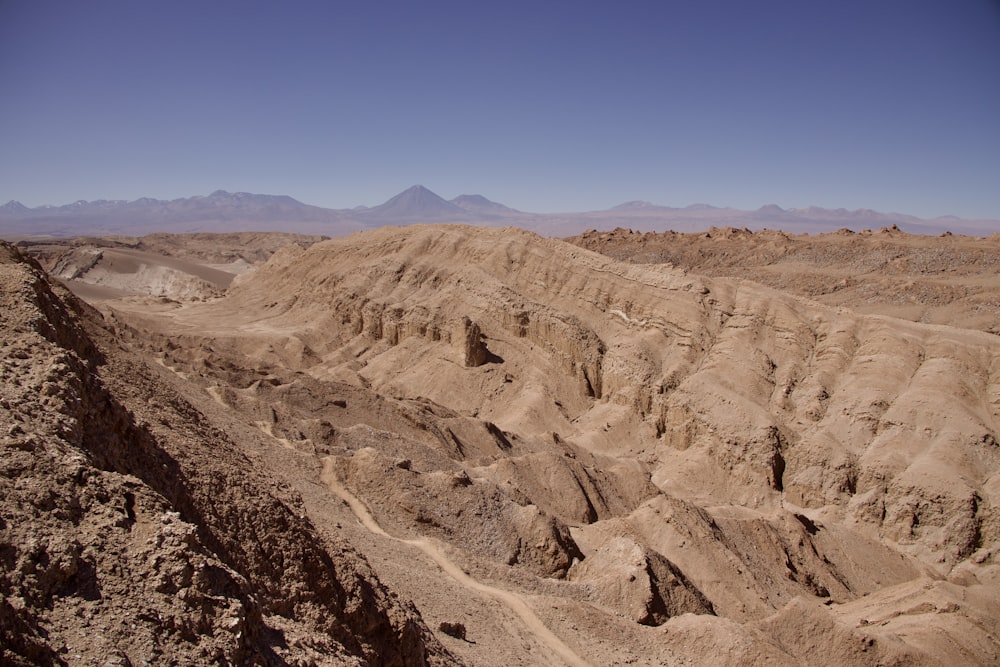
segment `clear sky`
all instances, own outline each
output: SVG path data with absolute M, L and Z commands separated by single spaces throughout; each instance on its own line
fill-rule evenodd
M 312 204 L 337 208 L 378 204 L 412 184 L 423 184 L 446 198 L 475 192 L 519 209 L 544 212 L 604 209 L 634 198 L 677 207 L 699 202 L 750 209 L 766 204 L 878 209 L 930 217 L 947 214 L 1000 220 L 1000 0 L 768 0 L 500 2 L 454 1 L 0 0 L 0 203 L 14 198 L 30 206 L 94 199 L 174 198 L 225 190 L 288 195 Z

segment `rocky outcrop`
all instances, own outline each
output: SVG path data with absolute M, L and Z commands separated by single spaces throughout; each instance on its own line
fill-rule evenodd
M 77 279 L 84 275 L 102 259 L 104 253 L 98 248 L 76 248 L 56 258 L 49 271 L 50 274 L 64 280 L 72 280 Z
M 301 249 L 279 252 L 253 276 L 238 282 L 233 290 L 236 301 L 256 302 L 265 283 L 267 292 L 279 296 L 264 306 L 269 313 L 290 322 L 309 315 L 318 331 L 307 339 L 318 350 L 345 345 L 357 335 L 395 347 L 410 337 L 452 344 L 459 353 L 459 362 L 468 367 L 480 366 L 491 358 L 484 339 L 514 336 L 538 348 L 557 363 L 560 370 L 578 379 L 575 389 L 584 397 L 601 398 L 603 390 L 602 362 L 606 346 L 597 333 L 573 313 L 556 309 L 511 288 L 504 279 L 478 271 L 476 276 L 466 275 L 468 267 L 426 262 L 421 259 L 391 252 L 387 255 L 319 274 L 298 275 L 304 263 L 308 264 L 331 247 L 310 249 L 301 257 Z M 311 285 L 308 294 L 297 290 L 292 299 L 285 288 L 300 279 Z M 457 323 L 449 320 L 450 312 L 467 312 Z M 456 286 L 474 284 L 470 292 L 455 291 Z M 320 327 L 316 317 L 317 303 L 323 303 Z M 447 303 L 437 303 L 437 295 L 447 295 Z M 479 340 L 472 334 L 478 328 Z
M 597 551 L 571 570 L 570 580 L 586 583 L 592 599 L 617 611 L 644 625 L 660 625 L 670 618 L 684 613 L 701 614 L 714 614 L 713 606 L 701 591 L 697 589 L 675 565 L 661 555 L 627 538 L 618 537 L 610 540 Z
M 463 317 L 457 326 L 453 339 L 455 340 L 461 362 L 465 367 L 475 367 L 483 365 L 487 360 L 488 354 L 481 330 L 477 324 L 473 322 L 467 317 Z
M 543 577 L 563 578 L 574 560 L 583 557 L 565 525 L 536 506 L 509 494 L 500 486 L 489 481 L 471 478 L 466 471 L 422 471 L 409 464 L 401 466 L 396 459 L 389 459 L 373 448 L 367 447 L 335 462 L 335 469 L 348 487 L 369 501 L 381 522 L 397 531 L 429 534 L 446 540 L 472 553 L 498 563 L 518 566 Z
M 627 515 L 644 501 L 657 495 L 659 491 L 650 481 L 647 473 L 638 465 L 609 465 L 582 452 L 578 454 L 571 450 L 567 453 L 543 452 L 501 458 L 490 466 L 476 469 L 474 473 L 517 489 L 522 496 L 569 525 L 587 524 L 617 516 Z

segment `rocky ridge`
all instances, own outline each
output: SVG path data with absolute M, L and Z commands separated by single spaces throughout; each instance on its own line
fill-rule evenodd
M 825 234 L 792 234 L 782 231 L 752 231 L 746 228 L 718 227 L 696 233 L 642 232 L 620 228 L 609 231 L 591 230 L 566 240 L 622 261 L 644 264 L 666 264 L 702 275 L 746 279 L 830 305 L 847 307 L 856 312 L 887 315 L 909 320 L 1000 333 L 1000 295 L 995 277 L 1000 266 L 1000 235 L 962 236 L 948 233 L 935 237 L 904 233 L 894 225 L 854 232 L 847 229 Z

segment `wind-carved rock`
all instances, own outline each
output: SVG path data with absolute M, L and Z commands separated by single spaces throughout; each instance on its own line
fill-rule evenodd
M 460 353 L 460 357 L 464 366 L 469 367 L 477 367 L 483 365 L 488 360 L 488 352 L 479 325 L 472 321 L 467 316 L 463 316 L 459 323 L 453 340 Z

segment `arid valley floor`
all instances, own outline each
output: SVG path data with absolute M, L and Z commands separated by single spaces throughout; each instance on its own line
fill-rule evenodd
M 561 241 L 512 228 L 416 225 L 382 228 L 333 239 L 265 233 L 169 235 L 0 243 L 0 663 L 7 665 L 863 665 L 996 665 L 1000 653 L 1000 237 L 912 236 L 895 229 L 810 236 L 726 228 L 691 234 L 592 232 Z

